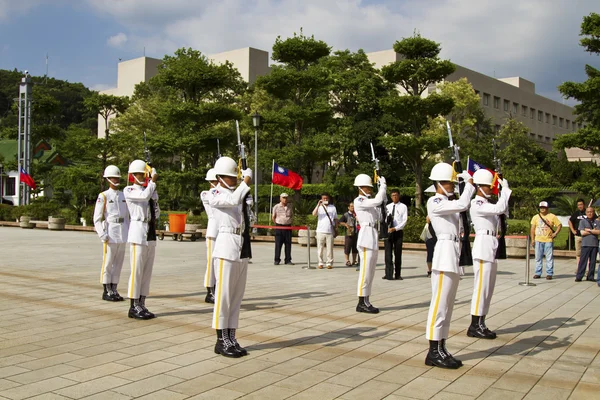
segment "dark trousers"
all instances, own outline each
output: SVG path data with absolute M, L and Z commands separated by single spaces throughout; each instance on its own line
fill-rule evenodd
M 277 263 L 281 262 L 281 250 L 283 245 L 285 245 L 285 258 L 284 262 L 287 263 L 291 262 L 291 254 L 292 234 L 291 230 L 276 229 L 275 234 L 275 257 L 274 261 Z M 289 225 L 281 225 L 275 224 L 281 226 L 291 226 Z
M 589 262 L 589 271 L 587 277 L 588 280 L 594 280 L 595 266 L 598 251 L 598 247 L 582 247 L 580 260 L 578 265 L 577 276 L 576 274 L 577 279 L 582 279 L 585 273 L 587 266 Z
M 389 278 L 394 276 L 399 277 L 401 276 L 402 255 L 403 231 L 401 230 L 390 233 L 388 239 L 384 240 L 385 246 L 385 276 Z

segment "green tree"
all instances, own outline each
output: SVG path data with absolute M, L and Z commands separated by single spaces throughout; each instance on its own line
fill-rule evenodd
M 441 81 L 455 71 L 455 66 L 449 60 L 442 60 L 438 57 L 441 50 L 440 44 L 415 34 L 414 36 L 397 41 L 394 45 L 394 49 L 403 59 L 384 66 L 381 71 L 383 76 L 388 82 L 400 86 L 403 93 L 395 92 L 382 99 L 382 106 L 388 114 L 389 131 L 387 135 L 381 139 L 381 143 L 386 147 L 392 158 L 398 157 L 405 161 L 415 175 L 416 189 L 416 206 L 419 207 L 423 202 L 423 165 L 427 159 L 439 153 L 447 145 L 447 136 L 427 129 L 434 118 L 447 114 L 452 110 L 453 100 L 448 96 L 437 93 L 429 93 L 427 97 L 422 97 L 429 86 Z

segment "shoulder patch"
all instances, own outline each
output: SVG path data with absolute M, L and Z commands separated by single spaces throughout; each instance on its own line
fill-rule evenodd
M 484 202 L 481 200 L 477 200 L 476 203 L 478 205 L 482 205 Z
M 103 198 L 100 196 L 99 198 L 98 196 L 97 203 L 102 203 L 103 202 Z
M 440 198 L 434 198 L 433 202 L 437 204 L 441 202 L 443 200 Z
M 365 199 L 366 198 L 360 197 L 357 199 L 359 202 L 363 202 Z

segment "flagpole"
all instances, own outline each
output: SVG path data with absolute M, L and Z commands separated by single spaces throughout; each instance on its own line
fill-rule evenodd
M 272 219 L 273 201 L 273 184 L 274 166 L 274 160 L 273 158 L 272 165 L 272 170 L 271 183 L 270 202 L 270 214 L 269 225 L 272 225 Z

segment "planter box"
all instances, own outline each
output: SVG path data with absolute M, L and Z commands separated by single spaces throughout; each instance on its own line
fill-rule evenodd
M 49 217 L 48 220 L 48 229 L 51 230 L 64 230 L 66 221 L 65 218 L 57 217 Z
M 31 218 L 28 216 L 21 216 L 19 222 L 19 226 L 24 229 L 31 229 L 35 228 L 36 224 L 35 223 L 31 223 Z
M 525 258 L 528 250 L 527 247 L 527 238 L 514 238 L 506 237 L 506 244 L 507 256 L 513 258 Z

